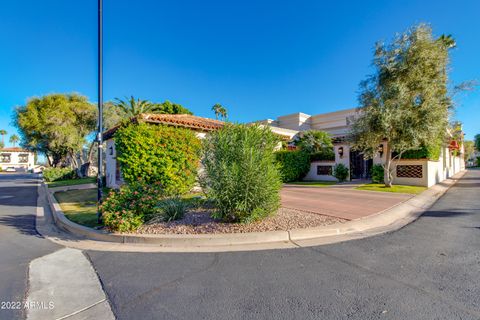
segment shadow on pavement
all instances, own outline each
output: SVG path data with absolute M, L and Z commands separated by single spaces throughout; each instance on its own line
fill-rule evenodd
M 35 216 L 31 215 L 7 215 L 5 216 L 0 216 L 0 225 L 12 227 L 18 230 L 21 234 L 35 236 L 41 238 L 43 238 L 37 231 L 35 227 Z
M 461 216 L 474 214 L 473 212 L 457 211 L 452 210 L 450 211 L 427 211 L 421 216 L 424 217 L 437 217 L 441 218 L 444 217 L 444 218 Z

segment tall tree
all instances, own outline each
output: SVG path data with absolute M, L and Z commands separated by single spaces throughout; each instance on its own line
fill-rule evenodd
M 0 129 L 0 134 L 2 137 L 2 144 L 4 147 L 5 143 L 4 139 L 5 135 L 7 135 L 8 132 L 6 130 L 2 129 Z
M 9 142 L 14 145 L 12 146 L 15 147 L 17 142 L 20 140 L 18 136 L 14 134 L 15 135 L 10 136 Z
M 213 105 L 211 110 L 214 111 L 215 115 L 215 118 L 218 120 L 219 117 L 223 119 L 226 119 L 228 115 L 228 113 L 227 109 L 220 104 L 219 103 L 215 103 L 217 104 Z
M 480 134 L 476 134 L 474 137 L 474 146 L 476 150 L 476 151 L 480 152 Z
M 295 145 L 300 147 L 300 148 L 308 153 L 327 152 L 333 149 L 332 138 L 327 132 L 316 130 L 308 130 L 303 132 L 299 138 L 295 141 Z
M 154 113 L 167 114 L 193 114 L 190 110 L 186 108 L 179 104 L 173 103 L 167 100 L 165 102 L 156 104 L 155 105 Z
M 448 93 L 447 86 L 447 73 L 449 61 L 449 49 L 454 47 L 455 43 L 450 36 L 443 36 L 435 39 L 429 26 L 421 24 L 396 37 L 390 45 L 377 42 L 373 62 L 376 72 L 360 84 L 361 92 L 359 96 L 360 107 L 352 125 L 351 138 L 355 149 L 363 151 L 366 157 L 374 157 L 381 142 L 385 143 L 385 162 L 384 167 L 386 174 L 385 185 L 391 188 L 393 175 L 396 165 L 405 151 L 422 147 L 442 143 L 448 126 L 449 112 L 453 107 L 451 97 Z
M 140 114 L 145 113 L 152 113 L 156 108 L 155 104 L 147 100 L 142 100 L 138 98 L 136 99 L 132 96 L 128 99 L 122 100 L 118 98 L 115 98 L 115 103 L 116 107 L 120 109 L 124 113 L 126 117 L 134 117 Z
M 473 157 L 475 150 L 474 141 L 471 141 L 468 140 L 464 141 L 464 160 L 466 161 L 472 158 L 474 158 Z
M 14 115 L 14 122 L 19 132 L 22 139 L 22 144 L 27 148 L 33 151 L 45 154 L 51 166 L 59 166 L 68 159 L 74 167 L 78 167 L 77 158 L 77 153 L 81 151 L 86 141 L 86 137 L 95 130 L 96 121 L 95 106 L 89 102 L 86 97 L 76 94 L 52 94 L 41 97 L 36 97 L 28 100 L 26 106 L 16 107 Z

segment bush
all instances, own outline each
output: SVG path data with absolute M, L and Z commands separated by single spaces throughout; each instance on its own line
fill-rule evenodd
M 241 125 L 227 124 L 225 127 L 207 136 L 204 142 L 204 157 L 202 161 L 205 169 L 201 182 L 208 199 L 212 201 L 218 210 L 212 217 L 226 221 L 234 221 L 247 222 L 262 218 L 278 210 L 280 199 L 279 193 L 281 186 L 281 178 L 278 166 L 275 162 L 275 155 L 274 150 L 278 144 L 278 139 L 269 128 L 256 125 Z
M 310 153 L 310 154 L 324 151 L 333 148 L 332 139 L 329 133 L 323 131 L 315 130 L 308 130 L 300 133 L 300 137 L 294 143 L 306 152 Z
M 383 166 L 379 164 L 376 164 L 372 166 L 371 170 L 372 182 L 375 183 L 384 183 L 384 170 Z
M 275 157 L 276 161 L 279 165 L 280 170 L 283 182 L 288 182 L 301 180 L 308 172 L 310 168 L 310 159 L 309 155 L 305 152 L 300 150 L 295 150 L 291 151 L 287 150 L 283 150 L 275 152 Z
M 176 196 L 175 197 L 163 200 L 158 207 L 159 213 L 162 217 L 164 221 L 169 222 L 175 220 L 182 219 L 186 211 L 189 206 L 187 202 L 183 201 L 180 197 Z
M 201 144 L 194 132 L 188 129 L 159 125 L 141 124 L 131 124 L 118 130 L 115 134 L 115 145 L 118 153 L 117 158 L 121 166 L 122 176 L 126 182 L 131 183 L 140 179 L 149 184 L 160 182 L 167 194 L 181 194 L 189 191 L 193 186 L 196 180 L 197 170 L 199 164 Z
M 310 160 L 313 161 L 334 161 L 335 159 L 335 154 L 332 147 L 319 152 L 314 153 L 310 155 Z
M 43 170 L 43 176 L 45 180 L 45 181 L 50 182 L 62 180 L 65 180 L 74 179 L 78 178 L 76 171 L 70 168 L 58 168 L 55 167 L 51 168 L 47 168 Z
M 436 161 L 439 159 L 441 151 L 441 144 L 437 144 L 439 145 L 431 146 L 424 146 L 418 149 L 414 150 L 409 150 L 403 153 L 402 155 L 402 159 L 427 159 Z
M 140 181 L 125 185 L 118 190 L 111 191 L 107 197 L 102 203 L 99 208 L 102 215 L 105 226 L 114 231 L 127 232 L 134 231 L 140 227 L 151 215 L 155 214 L 157 203 L 164 197 L 164 193 L 159 183 L 151 185 L 144 183 Z
M 349 169 L 344 165 L 340 163 L 340 164 L 335 165 L 333 174 L 340 182 L 344 182 L 347 178 L 349 174 Z
M 476 166 L 480 166 L 480 157 L 477 157 L 476 160 Z

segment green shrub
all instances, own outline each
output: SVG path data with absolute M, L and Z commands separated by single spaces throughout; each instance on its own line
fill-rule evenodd
M 384 170 L 383 166 L 379 164 L 374 164 L 371 169 L 372 183 L 384 183 Z
M 413 150 L 409 150 L 403 153 L 402 156 L 403 159 L 427 159 L 436 161 L 439 159 L 441 151 L 441 144 L 437 144 L 439 145 L 431 146 L 424 146 L 419 149 Z
M 476 160 L 476 166 L 480 166 L 480 157 L 477 157 Z
M 50 182 L 62 180 L 67 180 L 74 179 L 78 178 L 76 171 L 70 168 L 58 168 L 55 167 L 51 168 L 47 168 L 43 170 L 43 176 L 45 180 L 45 181 Z
M 276 161 L 279 165 L 280 170 L 283 182 L 288 182 L 301 180 L 308 172 L 310 168 L 310 160 L 309 156 L 306 152 L 299 150 L 283 150 L 275 152 L 275 157 Z
M 335 165 L 333 175 L 341 182 L 345 181 L 348 177 L 349 173 L 349 169 L 344 165 L 340 163 L 340 164 Z
M 207 136 L 204 142 L 204 156 L 202 160 L 205 170 L 201 180 L 204 191 L 208 199 L 212 201 L 217 209 L 213 216 L 224 221 L 234 221 L 247 222 L 262 218 L 278 210 L 280 199 L 279 193 L 281 186 L 281 178 L 278 166 L 275 162 L 275 155 L 274 150 L 278 143 L 278 139 L 268 127 L 244 125 L 227 124 L 225 127 Z
M 118 153 L 117 158 L 121 166 L 122 176 L 126 182 L 131 183 L 140 179 L 147 183 L 160 182 L 167 194 L 181 194 L 189 191 L 193 186 L 196 180 L 197 170 L 199 164 L 201 144 L 194 132 L 188 129 L 159 125 L 141 124 L 131 124 L 118 130 L 115 135 L 115 145 Z
M 335 159 L 335 154 L 333 150 L 333 148 L 328 148 L 324 150 L 319 152 L 314 153 L 310 155 L 310 160 L 313 161 L 334 161 Z
M 105 226 L 114 231 L 127 232 L 134 231 L 140 227 L 151 215 L 155 214 L 158 202 L 163 198 L 164 194 L 163 190 L 158 183 L 151 185 L 141 182 L 132 182 L 131 184 L 122 186 L 119 190 L 112 190 L 102 203 L 99 208 L 102 215 Z
M 311 154 L 328 150 L 333 148 L 332 138 L 329 133 L 323 131 L 315 130 L 308 130 L 300 133 L 299 137 L 295 142 L 296 145 L 306 152 Z
M 177 196 L 170 198 L 164 200 L 158 205 L 159 213 L 162 217 L 164 221 L 169 222 L 175 220 L 182 219 L 189 205 L 186 201 Z

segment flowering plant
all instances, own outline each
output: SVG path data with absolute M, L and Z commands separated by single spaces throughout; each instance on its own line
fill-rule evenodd
M 121 187 L 119 190 L 111 191 L 107 197 L 100 206 L 100 211 L 102 214 L 105 226 L 114 231 L 127 232 L 134 231 L 140 227 L 149 216 L 155 213 L 157 204 L 164 196 L 164 191 L 159 183 L 153 184 L 147 184 L 141 181 L 139 181 Z

